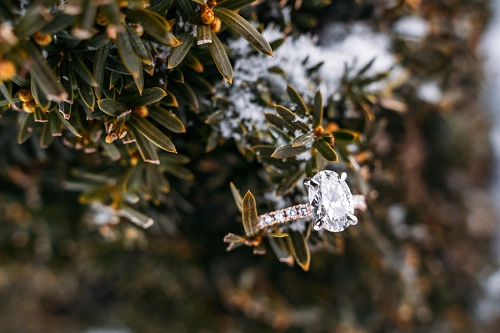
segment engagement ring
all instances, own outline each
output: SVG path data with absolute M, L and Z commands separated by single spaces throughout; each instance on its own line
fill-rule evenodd
M 339 174 L 333 171 L 325 170 L 316 174 L 314 177 L 305 179 L 304 184 L 308 190 L 309 198 L 309 202 L 285 208 L 267 213 L 259 216 L 259 228 L 264 229 L 276 225 L 311 216 L 311 214 L 314 218 L 313 226 L 314 230 L 324 229 L 333 232 L 340 232 L 352 225 L 357 224 L 358 220 L 354 213 L 354 209 L 366 210 L 365 196 L 361 195 L 352 195 L 351 191 L 346 182 L 347 174 L 343 172 Z

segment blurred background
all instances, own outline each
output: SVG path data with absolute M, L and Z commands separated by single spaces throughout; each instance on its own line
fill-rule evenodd
M 340 42 L 329 37 L 328 26 L 343 27 L 347 36 L 353 31 L 352 24 L 361 22 L 386 38 L 393 56 L 404 70 L 405 82 L 395 90 L 404 102 L 390 107 L 396 111 L 384 113 L 381 130 L 366 143 L 373 151 L 370 182 L 377 194 L 360 224 L 335 237 L 331 246 L 313 251 L 309 272 L 280 263 L 272 252 L 257 257 L 246 247 L 227 253 L 222 238 L 229 232 L 239 232 L 238 211 L 230 193 L 229 182 L 234 182 L 241 191 L 252 189 L 263 212 L 275 207 L 265 195 L 266 182 L 259 176 L 260 165 L 241 156 L 232 140 L 205 155 L 205 130 L 189 130 L 182 151 L 192 159 L 189 167 L 195 175 L 194 182 L 169 178 L 173 188 L 159 208 L 148 208 L 156 223 L 146 231 L 125 220 L 121 221 L 101 206 L 83 206 L 78 203 L 78 194 L 62 187 L 74 166 L 94 164 L 94 156 L 69 150 L 57 141 L 41 155 L 30 140 L 20 147 L 15 140 L 17 128 L 2 118 L 0 136 L 0 332 L 116 332 L 425 332 L 498 332 L 500 325 L 500 234 L 499 223 L 500 177 L 496 167 L 500 160 L 500 37 L 500 1 L 471 0 L 335 1 L 320 9 L 296 6 L 298 1 L 260 1 L 241 14 L 270 22 L 275 8 L 287 8 L 296 30 L 304 34 L 322 36 L 318 43 L 325 47 Z

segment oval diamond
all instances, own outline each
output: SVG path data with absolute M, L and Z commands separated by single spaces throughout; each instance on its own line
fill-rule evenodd
M 306 180 L 305 184 L 308 188 L 309 198 L 311 209 L 315 219 L 314 228 L 316 230 L 323 228 L 332 232 L 340 232 L 344 230 L 348 227 L 357 223 L 357 219 L 354 215 L 353 196 L 345 180 L 346 176 L 342 173 L 340 176 L 335 171 L 325 170 L 318 173 L 312 178 Z

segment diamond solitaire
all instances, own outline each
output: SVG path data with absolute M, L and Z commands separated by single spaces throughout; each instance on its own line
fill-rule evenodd
M 309 196 L 309 201 L 315 221 L 313 225 L 315 230 L 325 229 L 332 232 L 341 232 L 351 225 L 357 224 L 357 217 L 353 215 L 354 211 L 353 197 L 349 188 L 345 180 L 347 176 L 345 173 L 338 174 L 333 171 L 326 170 L 318 173 L 312 178 L 305 178 L 304 185 L 308 188 Z
M 308 190 L 309 196 L 309 203 L 301 204 L 264 214 L 259 216 L 259 228 L 263 229 L 313 215 L 314 219 L 313 227 L 316 230 L 324 229 L 332 232 L 341 232 L 351 225 L 357 224 L 357 218 L 354 214 L 354 209 L 366 210 L 365 199 L 363 195 L 352 195 L 350 189 L 345 181 L 348 176 L 344 173 L 338 174 L 333 171 L 325 170 L 316 174 L 314 177 L 305 179 L 304 184 Z

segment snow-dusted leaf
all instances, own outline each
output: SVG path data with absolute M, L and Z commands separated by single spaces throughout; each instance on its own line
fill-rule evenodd
M 307 151 L 311 149 L 305 146 L 295 147 L 293 147 L 292 144 L 287 144 L 276 148 L 276 149 L 271 156 L 271 157 L 280 159 L 289 158 L 298 155 Z
M 309 114 L 309 110 L 306 105 L 299 93 L 290 85 L 288 83 L 287 86 L 286 90 L 288 95 L 293 103 L 296 104 L 296 112 L 302 117 L 308 114 Z
M 290 125 L 296 129 L 298 129 L 304 131 L 308 131 L 309 127 L 304 123 L 298 115 L 287 108 L 283 106 L 279 105 L 275 105 L 276 110 L 281 117 Z
M 299 136 L 293 140 L 292 145 L 294 147 L 299 147 L 304 145 L 308 143 L 313 141 L 315 137 L 315 134 L 311 132 L 312 133 L 306 133 L 302 135 Z

